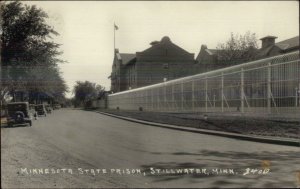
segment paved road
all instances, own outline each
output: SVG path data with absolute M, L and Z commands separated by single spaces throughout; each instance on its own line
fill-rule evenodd
M 251 142 L 173 130 L 137 124 L 91 112 L 68 109 L 59 109 L 48 116 L 35 121 L 31 127 L 1 128 L 1 171 L 2 187 L 42 188 L 69 187 L 106 187 L 179 187 L 183 188 L 191 187 L 296 187 L 300 182 L 300 178 L 296 178 L 300 170 L 300 148 Z M 246 174 L 249 169 L 265 170 L 265 174 L 253 173 Z M 171 172 L 182 171 L 179 175 Z

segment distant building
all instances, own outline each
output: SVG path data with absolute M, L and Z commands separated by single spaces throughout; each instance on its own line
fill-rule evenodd
M 276 36 L 267 36 L 260 39 L 262 42 L 262 47 L 257 52 L 256 59 L 260 59 L 278 55 L 291 52 L 298 50 L 299 50 L 299 36 L 294 37 L 277 43 L 275 43 Z
M 233 62 L 227 62 L 219 58 L 221 57 L 217 55 L 219 54 L 217 53 L 221 53 L 222 50 L 218 49 L 208 49 L 206 45 L 202 45 L 199 53 L 197 57 L 196 58 L 195 71 L 196 69 L 198 73 L 202 73 L 214 70 L 219 69 L 226 67 L 233 66 L 231 65 L 236 65 L 236 62 L 232 61 Z
M 108 106 L 108 95 L 111 94 L 111 91 L 105 91 L 99 96 L 97 97 L 99 98 L 90 101 L 88 104 L 89 107 L 92 108 L 99 108 L 106 109 Z
M 116 48 L 114 59 L 111 76 L 111 89 L 113 92 L 117 92 L 135 88 L 163 82 L 169 80 L 186 76 L 191 75 L 195 61 L 194 60 L 194 54 L 186 51 L 175 44 L 171 42 L 170 37 L 164 37 L 159 41 L 155 41 L 151 43 L 151 47 L 141 52 L 137 52 L 134 54 L 130 54 L 120 53 Z
M 259 49 L 254 49 L 256 48 L 251 49 L 254 56 L 251 60 L 256 60 L 274 56 L 299 50 L 299 36 L 294 37 L 277 43 L 275 43 L 275 39 L 278 37 L 272 36 L 267 36 L 260 39 L 262 42 L 262 47 Z M 250 60 L 231 60 L 230 62 L 222 60 L 218 54 L 219 52 L 223 50 L 217 49 L 208 49 L 206 45 L 202 45 L 199 53 L 197 57 L 196 58 L 195 71 L 196 69 L 198 73 L 201 73 L 213 70 L 231 66 L 249 61 L 252 61 Z

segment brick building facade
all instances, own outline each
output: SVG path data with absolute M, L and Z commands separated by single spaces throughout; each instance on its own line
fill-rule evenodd
M 188 52 L 171 42 L 170 37 L 164 37 L 159 41 L 155 41 L 151 43 L 151 47 L 141 52 L 136 52 L 135 54 L 121 53 L 116 48 L 115 51 L 111 77 L 111 91 L 115 93 L 118 92 L 149 85 L 163 82 L 169 80 L 214 70 L 235 65 L 241 63 L 241 62 L 233 60 L 230 62 L 224 61 L 219 59 L 217 49 L 208 49 L 206 45 L 202 45 L 198 56 L 194 60 L 194 54 Z M 255 55 L 254 60 L 261 59 L 282 54 L 291 52 L 299 49 L 299 36 L 294 37 L 277 43 L 274 42 L 277 37 L 271 36 L 261 37 L 262 45 L 261 49 L 252 49 Z
M 164 37 L 159 41 L 155 41 L 151 43 L 151 47 L 141 52 L 137 52 L 134 54 L 129 54 L 119 53 L 118 49 L 115 52 L 114 61 L 112 69 L 111 78 L 111 89 L 114 93 L 117 92 L 135 88 L 158 83 L 186 76 L 191 75 L 193 71 L 193 67 L 195 62 L 194 58 L 194 54 L 186 51 L 175 44 L 171 42 L 170 37 Z

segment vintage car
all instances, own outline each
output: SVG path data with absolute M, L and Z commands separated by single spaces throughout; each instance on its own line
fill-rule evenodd
M 46 105 L 45 107 L 48 114 L 51 114 L 52 112 L 52 107 L 50 105 Z
M 10 128 L 11 127 L 15 125 L 27 125 L 32 126 L 32 119 L 33 115 L 30 112 L 29 107 L 29 103 L 27 102 L 13 102 L 7 104 L 7 124 Z
M 36 110 L 38 116 L 45 116 L 46 117 L 47 116 L 47 112 L 44 104 L 39 104 L 35 106 L 35 110 Z
M 61 105 L 59 104 L 54 104 L 53 107 L 53 109 L 60 109 L 61 107 Z
M 35 104 L 29 104 L 29 108 L 30 112 L 33 116 L 36 121 L 38 118 L 37 111 L 35 109 Z

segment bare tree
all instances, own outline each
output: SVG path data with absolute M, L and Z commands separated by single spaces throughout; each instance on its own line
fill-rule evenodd
M 217 49 L 217 57 L 219 61 L 226 63 L 240 63 L 252 60 L 255 58 L 255 54 L 258 47 L 257 42 L 257 38 L 255 33 L 251 33 L 250 30 L 243 35 L 235 34 L 231 33 L 231 35 L 229 39 L 224 43 L 222 43 L 218 44 Z

